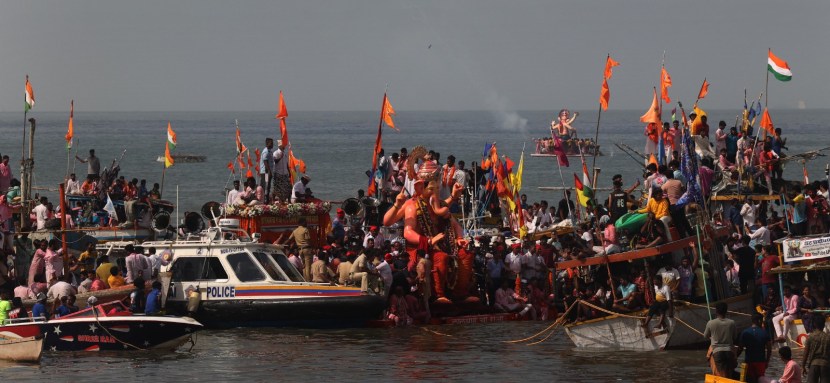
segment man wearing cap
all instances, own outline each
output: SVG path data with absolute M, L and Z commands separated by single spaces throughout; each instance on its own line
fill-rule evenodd
M 391 267 L 392 266 L 388 263 L 392 261 L 392 256 L 390 253 L 386 253 L 380 263 L 376 267 L 376 269 L 380 275 L 380 277 L 384 284 L 384 297 L 388 296 L 393 282 L 393 275 Z
M 285 243 L 285 244 L 289 244 L 293 241 L 297 246 L 299 250 L 299 254 L 303 263 L 303 276 L 306 281 L 311 281 L 312 279 L 311 267 L 313 258 L 310 233 L 307 227 L 307 221 L 305 217 L 300 217 L 298 220 L 298 226 L 291 234 Z
M 321 253 L 318 257 L 317 260 L 312 263 L 311 268 L 312 278 L 312 282 L 321 283 L 331 283 L 335 277 L 337 277 L 336 273 L 328 267 L 328 257 L 324 254 Z
M 350 274 L 352 265 L 356 257 L 355 253 L 352 251 L 348 251 L 343 258 L 338 266 L 336 271 L 338 275 L 338 284 L 343 285 L 351 284 Z
M 299 181 L 295 183 L 292 189 L 291 201 L 292 203 L 301 202 L 306 202 L 305 197 L 306 199 L 306 186 L 310 181 L 310 177 L 307 175 L 303 175 Z
M 287 201 L 292 197 L 290 175 L 288 167 L 290 146 L 286 147 L 282 140 L 277 140 L 277 147 L 273 152 L 274 166 L 272 172 L 273 178 L 272 183 L 274 190 L 275 197 L 282 201 Z
M 373 248 L 379 249 L 383 248 L 384 240 L 385 242 L 384 236 L 380 232 L 378 226 L 370 226 L 369 232 L 365 236 L 363 242 L 364 248 L 369 248 L 369 240 L 373 238 Z

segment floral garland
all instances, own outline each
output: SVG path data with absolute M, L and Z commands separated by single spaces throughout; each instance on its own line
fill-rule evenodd
M 267 205 L 263 204 L 250 206 L 240 205 L 224 205 L 224 213 L 230 215 L 235 215 L 243 217 L 273 216 L 283 218 L 290 218 L 302 216 L 328 214 L 331 209 L 331 202 L 311 202 L 307 203 L 297 203 L 281 204 L 277 203 Z

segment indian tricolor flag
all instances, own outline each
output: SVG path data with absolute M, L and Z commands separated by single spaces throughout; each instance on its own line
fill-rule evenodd
M 26 75 L 25 90 L 25 112 L 27 112 L 34 107 L 35 101 L 33 89 L 29 81 L 29 77 L 30 76 Z
M 774 76 L 774 77 L 780 81 L 790 81 L 792 78 L 792 73 L 789 67 L 787 62 L 779 58 L 772 53 L 770 48 L 768 55 L 768 69 Z
M 165 150 L 165 169 L 173 165 L 174 161 L 171 155 L 170 151 L 176 147 L 177 140 L 175 132 L 172 129 L 170 123 L 168 123 L 167 136 L 167 142 Z

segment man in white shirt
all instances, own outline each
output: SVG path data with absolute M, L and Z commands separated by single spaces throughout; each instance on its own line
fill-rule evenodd
M 234 180 L 233 183 L 233 189 L 229 190 L 227 195 L 226 202 L 227 205 L 233 205 L 237 199 L 240 192 L 239 187 L 240 189 L 240 183 L 238 180 Z
M 274 159 L 273 140 L 272 138 L 266 138 L 265 147 L 260 154 L 259 161 L 259 185 L 267 192 L 265 198 L 266 200 L 261 202 L 267 203 L 270 199 L 272 186 L 272 176 L 271 176 L 275 163 Z
M 505 264 L 508 270 L 508 279 L 515 280 L 516 275 L 520 274 L 522 269 L 522 261 L 520 253 L 521 247 L 519 244 L 513 244 L 511 247 L 511 252 L 506 255 L 505 260 Z
M 305 202 L 306 189 L 306 185 L 310 182 L 310 177 L 306 175 L 303 175 L 300 180 L 293 185 L 291 199 L 291 203 L 301 202 Z
M 540 208 L 536 214 L 538 218 L 536 228 L 542 230 L 548 228 L 553 224 L 553 218 L 550 213 L 548 209 L 548 202 L 543 199 L 540 203 Z
M 380 232 L 378 226 L 371 226 L 368 233 L 365 235 L 363 243 L 364 248 L 369 248 L 369 240 L 372 239 L 373 241 L 373 247 L 377 249 L 382 249 L 384 244 L 385 238 Z
M 747 224 L 745 227 L 746 233 L 754 244 L 754 245 L 758 245 L 769 246 L 771 243 L 771 234 L 767 227 L 763 225 L 760 221 L 760 219 L 756 219 L 754 222 L 757 227 L 753 233 L 750 229 Z
M 72 173 L 69 178 L 66 182 L 66 186 L 65 193 L 72 195 L 81 194 L 80 182 L 76 178 L 76 174 Z
M 31 210 L 35 214 L 37 226 L 36 227 L 37 230 L 41 230 L 45 229 L 45 224 L 49 214 L 49 210 L 47 205 L 48 201 L 47 197 L 40 197 L 40 204 Z
M 679 285 L 680 277 L 680 273 L 674 266 L 670 257 L 665 260 L 664 266 L 657 271 L 657 275 L 662 277 L 663 284 L 673 291 L 677 289 Z
M 749 225 L 755 224 L 756 221 L 757 205 L 754 205 L 751 200 L 747 197 L 743 206 L 741 207 L 740 214 L 742 217 L 744 222 Z
M 282 201 L 287 201 L 292 198 L 290 175 L 288 167 L 290 149 L 290 145 L 286 146 L 284 144 L 281 140 L 277 140 L 277 147 L 273 152 L 274 165 L 272 173 L 273 177 L 272 183 L 276 197 Z

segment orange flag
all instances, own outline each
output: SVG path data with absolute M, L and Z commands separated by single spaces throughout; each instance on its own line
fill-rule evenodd
M 232 161 L 228 163 L 227 168 L 235 174 L 235 167 L 233 161 Z
M 653 100 L 651 105 L 647 112 L 642 116 L 640 117 L 640 121 L 646 123 L 650 123 L 661 124 L 661 112 L 656 92 L 656 88 L 653 88 Z
M 664 67 L 662 67 L 661 72 L 661 94 L 663 101 L 670 104 L 671 100 L 668 94 L 668 88 L 672 86 L 672 81 L 670 76 Z
M 283 145 L 287 146 L 289 142 L 288 139 L 287 128 L 285 120 L 288 116 L 287 109 L 284 100 L 283 93 L 281 90 L 279 93 L 278 113 L 275 117 L 280 120 L 280 124 L 281 140 Z
M 600 104 L 601 104 L 602 110 L 607 110 L 610 99 L 610 92 L 607 81 L 607 78 L 603 80 L 603 81 L 601 93 L 601 96 L 599 100 Z
M 774 126 L 767 109 L 766 107 L 763 112 L 762 119 L 760 123 L 760 127 L 766 130 L 769 134 L 774 135 Z
M 395 126 L 393 119 L 393 116 L 397 114 L 386 96 L 384 100 L 383 113 L 383 120 L 389 127 L 393 129 L 398 130 Z
M 610 79 L 612 76 L 612 68 L 619 65 L 619 62 L 614 61 L 608 54 L 605 68 L 604 77 L 606 79 Z
M 704 79 L 704 81 L 702 85 L 697 98 L 698 100 L 702 99 L 708 94 L 708 90 L 709 86 L 710 85 L 706 79 Z
M 649 164 L 654 164 L 656 167 L 658 164 L 658 163 L 657 159 L 656 159 L 654 154 L 651 154 L 649 160 Z
M 74 132 L 73 115 L 74 117 L 74 100 L 71 100 L 70 114 L 67 132 L 65 136 L 66 142 L 66 147 L 67 151 L 71 149 Z

